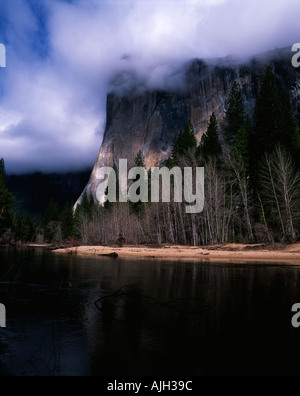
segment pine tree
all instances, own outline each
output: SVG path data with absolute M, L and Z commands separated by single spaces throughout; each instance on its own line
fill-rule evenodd
M 239 129 L 235 137 L 235 144 L 233 150 L 233 154 L 237 161 L 241 162 L 240 166 L 241 165 L 244 169 L 245 173 L 248 174 L 250 170 L 250 138 L 252 131 L 252 125 L 249 117 L 247 117 L 246 121 L 244 126 Z
M 51 198 L 48 203 L 45 214 L 45 238 L 49 243 L 53 243 L 58 244 L 58 240 L 62 239 L 61 238 L 61 231 L 60 212 L 58 204 Z
M 84 214 L 89 217 L 90 215 L 90 198 L 87 193 L 86 190 L 83 195 L 82 201 L 80 207 L 81 205 L 81 209 Z
M 0 161 L 0 177 L 3 177 L 6 183 L 6 179 L 7 177 L 5 163 L 3 157 Z
M 114 162 L 113 168 L 116 178 L 116 201 L 119 202 L 120 200 L 120 193 L 119 188 L 120 190 L 119 175 L 119 171 L 117 166 Z M 109 200 L 106 200 L 104 204 L 104 208 L 107 210 L 111 210 L 113 206 L 114 202 L 110 202 Z M 105 191 L 105 195 L 108 195 L 108 185 Z M 108 184 L 112 183 L 111 182 L 110 177 L 109 175 Z
M 61 215 L 62 229 L 62 233 L 63 239 L 67 239 L 73 236 L 75 231 L 74 226 L 74 222 L 73 205 L 67 203 L 64 208 Z
M 77 205 L 74 215 L 74 237 L 78 239 L 82 238 L 81 231 L 81 225 L 83 213 L 81 206 L 82 205 Z
M 188 122 L 184 130 L 180 132 L 178 136 L 175 138 L 170 158 L 168 160 L 166 165 L 171 168 L 172 167 L 180 165 L 183 159 L 189 159 L 191 153 L 195 152 L 197 149 L 197 140 L 195 134 L 194 129 L 191 123 L 192 122 Z
M 130 199 L 129 204 L 129 205 L 131 213 L 135 214 L 139 216 L 142 214 L 145 208 L 145 203 L 140 201 L 136 202 L 132 202 Z M 143 155 L 143 152 L 140 150 L 136 156 L 134 165 L 135 167 L 144 168 L 146 167 L 145 163 L 145 159 Z M 132 184 L 137 181 L 140 180 L 140 176 L 138 175 L 136 180 L 133 180 L 131 184 Z M 138 188 L 136 192 L 137 195 L 141 194 L 140 188 Z
M 5 228 L 9 227 L 11 224 L 11 218 L 10 213 L 11 207 L 15 200 L 12 194 L 8 191 L 6 183 L 6 172 L 5 163 L 3 159 L 1 159 L 0 162 L 0 234 L 2 234 Z
M 234 82 L 232 86 L 230 94 L 228 100 L 226 101 L 225 112 L 226 113 L 224 123 L 224 137 L 225 141 L 229 146 L 232 150 L 236 142 L 236 138 L 240 129 L 244 128 L 246 119 L 246 112 L 244 100 L 241 88 L 237 82 Z
M 142 151 L 140 150 L 137 155 L 135 159 L 135 167 L 141 167 L 145 168 L 145 159 Z
M 45 214 L 45 224 L 47 225 L 49 222 L 54 221 L 59 221 L 60 215 L 58 204 L 51 198 L 48 203 Z
M 206 161 L 210 158 L 217 158 L 221 155 L 222 151 L 222 147 L 219 139 L 218 126 L 217 120 L 214 112 L 213 113 L 208 124 L 207 132 L 203 136 L 200 144 L 197 150 L 198 155 Z
M 270 68 L 268 68 L 263 77 L 262 83 L 256 105 L 255 115 L 256 123 L 253 145 L 255 145 L 255 156 L 261 158 L 265 152 L 272 152 L 275 146 L 278 142 L 279 133 L 278 129 L 280 124 L 280 107 L 278 93 L 274 74 Z
M 254 156 L 256 161 L 266 153 L 272 153 L 278 144 L 286 148 L 289 152 L 293 154 L 294 159 L 298 160 L 298 155 L 300 147 L 300 136 L 298 127 L 292 107 L 290 103 L 288 94 L 285 90 L 280 82 L 276 78 L 271 68 L 268 67 L 263 78 L 261 89 L 257 100 L 256 111 L 255 110 L 256 125 L 252 143 Z
M 28 212 L 23 218 L 23 236 L 22 240 L 25 242 L 29 242 L 33 241 L 34 237 L 34 221 L 32 217 Z
M 287 147 L 299 165 L 300 140 L 299 127 L 287 91 L 283 88 L 282 84 L 278 84 L 278 90 L 279 102 L 282 108 L 281 129 L 286 132 L 282 135 L 282 139 L 280 142 L 281 145 Z

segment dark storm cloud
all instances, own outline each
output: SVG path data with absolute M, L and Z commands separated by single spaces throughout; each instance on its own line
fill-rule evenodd
M 5 157 L 10 172 L 23 172 L 31 170 L 51 171 L 76 169 L 93 163 L 100 145 L 105 123 L 105 104 L 106 94 L 112 84 L 122 90 L 126 89 L 129 80 L 123 72 L 140 82 L 140 88 L 170 88 L 182 84 L 182 65 L 189 59 L 198 57 L 215 58 L 231 54 L 244 56 L 291 45 L 300 41 L 300 30 L 297 19 L 300 9 L 300 3 L 294 0 L 193 0 L 80 0 L 76 1 L 50 0 L 1 0 L 0 39 L 7 47 L 7 69 L 0 69 L 0 156 Z

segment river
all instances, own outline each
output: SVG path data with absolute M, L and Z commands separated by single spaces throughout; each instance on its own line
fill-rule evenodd
M 129 259 L 97 258 L 87 258 L 72 256 L 62 256 L 36 248 L 0 248 L 0 302 L 6 306 L 7 328 L 0 328 L 0 375 L 27 376 L 54 376 L 181 375 L 201 376 L 212 375 L 299 375 L 300 330 L 292 327 L 292 306 L 300 300 L 300 266 L 287 264 L 223 264 L 204 262 L 185 262 Z

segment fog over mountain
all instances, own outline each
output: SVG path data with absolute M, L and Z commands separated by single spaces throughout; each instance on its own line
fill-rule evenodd
M 300 3 L 293 0 L 195 0 L 37 0 L 0 0 L 0 41 L 7 46 L 7 67 L 0 70 L 0 157 L 5 157 L 9 173 L 24 173 L 30 171 L 51 172 L 77 170 L 93 164 L 100 146 L 105 128 L 106 102 L 107 93 L 112 89 L 127 90 L 128 81 L 136 81 L 139 90 L 152 89 L 181 90 L 186 62 L 195 58 L 216 58 L 231 56 L 245 59 L 252 55 L 282 47 L 289 47 L 300 40 L 300 26 L 298 22 Z

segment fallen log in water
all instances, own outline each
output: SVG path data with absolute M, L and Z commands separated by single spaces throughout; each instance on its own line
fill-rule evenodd
M 107 254 L 98 254 L 98 256 L 105 257 L 117 258 L 120 256 L 115 252 Z

